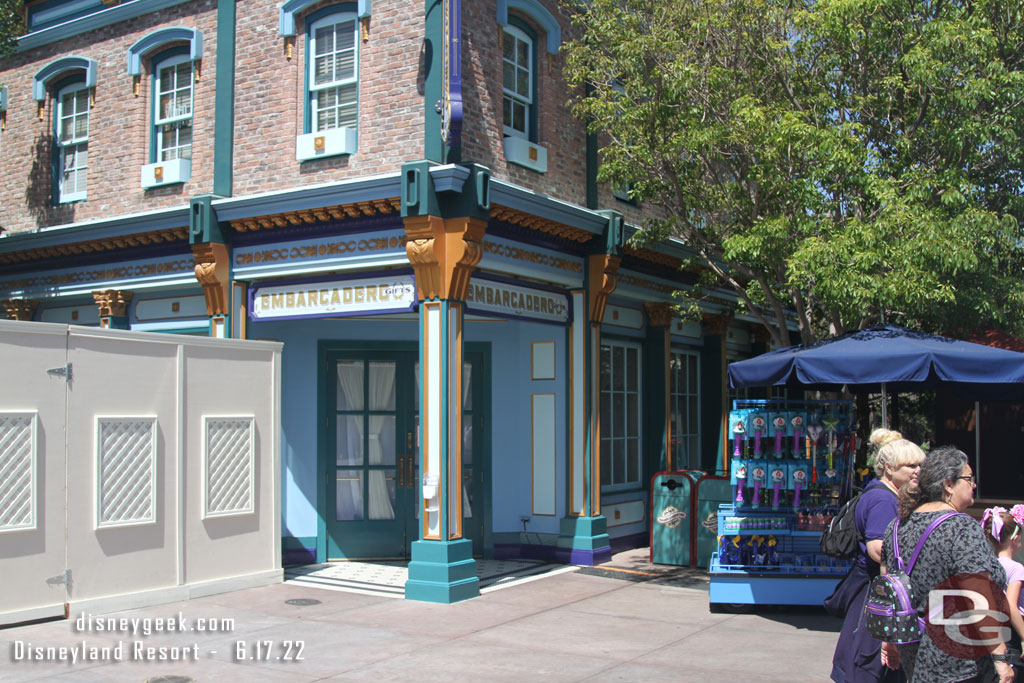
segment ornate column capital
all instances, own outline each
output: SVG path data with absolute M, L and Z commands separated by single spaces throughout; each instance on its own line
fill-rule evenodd
M 752 340 L 754 343 L 768 345 L 771 341 L 771 333 L 763 324 L 751 324 L 750 329 Z
M 128 304 L 133 296 L 133 292 L 128 290 L 111 290 L 97 290 L 92 292 L 95 303 L 96 302 L 99 312 L 100 318 L 113 316 L 122 317 L 126 316 L 126 309 Z
M 620 257 L 609 254 L 589 254 L 587 263 L 588 273 L 588 296 L 590 307 L 590 321 L 596 323 L 602 322 L 608 297 L 616 288 L 617 282 L 615 275 L 619 267 L 621 261 Z
M 194 271 L 196 278 L 202 286 L 206 300 L 208 315 L 228 315 L 229 287 L 229 263 L 230 255 L 226 244 L 214 242 L 191 245 L 196 264 Z
M 647 312 L 649 323 L 651 326 L 664 327 L 670 326 L 672 318 L 672 307 L 670 303 L 666 302 L 645 302 L 644 306 Z
M 733 317 L 731 312 L 716 314 L 704 314 L 702 321 L 702 326 L 705 333 L 710 335 L 725 336 Z
M 441 299 L 463 301 L 467 293 L 469 282 L 473 269 L 482 257 L 482 239 L 486 229 L 486 221 L 473 217 L 441 218 L 434 215 L 404 217 L 403 221 L 407 238 L 406 253 L 415 271 L 418 300 Z
M 38 305 L 38 301 L 34 300 L 23 300 L 19 299 L 15 300 L 5 300 L 0 303 L 10 320 L 18 320 L 29 321 L 33 320 L 35 311 Z

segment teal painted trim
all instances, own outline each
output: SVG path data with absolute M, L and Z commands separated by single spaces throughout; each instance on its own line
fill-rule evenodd
M 288 0 L 279 9 L 279 34 L 286 37 L 295 35 L 296 16 L 300 14 L 307 9 L 319 3 L 321 0 Z M 358 3 L 342 3 L 340 7 L 350 7 L 354 4 L 359 19 L 371 17 L 371 0 L 358 0 Z M 331 10 L 334 11 L 353 11 L 350 9 L 344 10 Z M 311 19 L 307 19 L 308 24 Z
M 722 405 L 724 397 L 724 385 L 722 379 L 724 375 L 724 351 L 725 337 L 718 335 L 710 335 L 704 334 L 704 347 L 699 350 L 700 360 L 700 399 L 702 407 L 707 406 L 706 410 L 702 409 L 700 422 L 701 432 L 701 447 L 700 468 L 710 472 L 718 471 L 720 462 L 722 437 L 722 419 L 721 410 L 716 407 Z
M 476 565 L 472 555 L 472 542 L 466 538 L 453 541 L 414 541 L 411 546 L 411 560 L 409 564 L 409 577 L 405 585 L 405 599 L 448 604 L 480 596 L 479 581 L 475 573 Z
M 150 80 L 150 92 L 156 94 L 159 80 L 159 70 L 163 61 L 188 53 L 188 47 L 178 46 L 163 51 L 155 55 L 151 61 L 152 66 Z M 150 99 L 149 126 L 149 150 L 148 155 L 149 163 L 157 162 L 157 126 L 153 123 L 157 120 L 159 103 L 157 97 L 153 95 Z M 194 80 L 193 82 L 193 103 L 194 99 Z
M 8 107 L 8 90 L 6 86 L 0 86 L 0 112 L 6 112 Z
M 181 4 L 189 0 L 132 0 L 132 1 L 91 14 L 48 28 L 25 35 L 18 39 L 17 51 L 21 52 L 64 40 L 68 38 Z
M 236 8 L 236 0 L 217 0 L 217 35 L 215 111 L 214 136 L 214 166 L 213 193 L 222 197 L 232 196 L 233 184 L 233 144 L 234 122 Z
M 118 217 L 113 219 L 105 219 L 52 227 L 40 232 L 30 232 L 7 234 L 0 241 L 0 253 L 61 245 L 79 241 L 122 236 L 162 229 L 187 226 L 189 222 L 189 208 L 186 206 Z
M 480 409 L 484 415 L 481 441 L 483 452 L 475 456 L 474 470 L 479 467 L 484 477 L 484 484 L 481 488 L 482 501 L 483 549 L 485 557 L 493 557 L 494 551 L 492 476 L 493 476 L 492 423 L 492 353 L 491 342 L 464 342 L 464 353 L 480 353 L 483 358 L 483 375 L 480 386 L 481 396 L 474 396 L 474 400 L 481 401 Z
M 587 208 L 593 210 L 598 208 L 599 204 L 598 182 L 597 177 L 599 166 L 597 135 L 587 130 L 585 141 L 585 200 Z M 585 86 L 585 93 L 589 96 L 593 90 L 593 86 L 587 82 Z
M 442 99 L 443 53 L 446 48 L 443 38 L 443 6 L 446 0 L 425 0 L 425 34 L 422 64 L 424 68 L 424 153 L 425 159 L 440 163 L 447 163 L 447 148 L 441 137 L 441 117 L 439 105 Z
M 643 423 L 644 429 L 642 453 L 641 481 L 648 483 L 655 473 L 666 469 L 665 434 L 669 408 L 666 402 L 669 379 L 669 368 L 665 357 L 666 345 L 666 327 L 654 326 L 648 323 L 642 350 L 643 362 Z
M 108 319 L 107 329 L 125 330 L 130 330 L 129 320 L 127 316 L 110 316 L 106 318 Z
M 188 49 L 190 58 L 193 62 L 202 58 L 203 50 L 203 38 L 200 30 L 183 27 L 170 27 L 153 32 L 140 39 L 129 48 L 128 55 L 128 74 L 134 76 L 142 74 L 142 61 L 146 54 L 162 46 L 172 42 L 184 41 L 189 43 Z
M 561 44 L 561 28 L 556 18 L 537 0 L 498 0 L 497 7 L 497 23 L 503 27 L 509 23 L 508 11 L 512 9 L 527 15 L 537 23 L 547 35 L 546 49 L 549 54 L 557 54 Z
M 492 178 L 490 184 L 490 195 L 491 203 L 513 208 L 596 234 L 603 234 L 607 225 L 608 219 L 596 211 L 555 199 L 540 193 L 525 189 L 503 180 Z
M 54 79 L 68 71 L 75 70 L 85 70 L 85 87 L 95 87 L 97 82 L 98 65 L 96 61 L 88 58 L 75 56 L 69 56 L 60 58 L 50 63 L 38 71 L 33 78 L 33 99 L 38 102 L 42 102 L 46 100 L 48 84 Z
M 273 213 L 310 209 L 349 203 L 399 197 L 401 192 L 401 174 L 395 174 L 375 176 L 369 178 L 348 180 L 307 188 L 236 198 L 221 199 L 213 202 L 219 220 L 223 222 Z
M 607 530 L 607 519 L 602 515 L 595 516 L 565 517 L 560 520 L 560 531 L 556 545 L 561 548 L 570 548 L 588 550 L 594 550 L 607 547 L 610 542 Z
M 313 505 L 317 515 L 317 527 L 316 558 L 317 562 L 327 562 L 327 535 L 327 470 L 326 463 L 328 459 L 327 450 L 328 437 L 327 430 L 328 414 L 327 410 L 328 382 L 328 355 L 331 350 L 331 342 L 319 341 L 318 346 L 316 373 L 317 381 L 317 414 L 316 483 L 315 487 L 316 495 Z

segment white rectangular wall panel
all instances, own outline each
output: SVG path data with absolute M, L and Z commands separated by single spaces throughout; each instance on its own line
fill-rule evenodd
M 555 379 L 555 368 L 556 364 L 555 353 L 555 341 L 547 342 L 533 342 L 531 346 L 531 379 L 536 380 L 551 380 Z
M 36 525 L 36 466 L 37 458 L 36 413 L 6 413 L 0 413 L 0 532 L 25 529 L 34 529 Z
M 153 523 L 156 519 L 155 493 L 156 487 L 156 417 L 96 417 L 96 528 Z
M 585 316 L 579 312 L 585 311 L 585 300 L 582 292 L 573 292 L 573 310 L 576 317 L 571 328 L 571 363 L 569 385 L 571 400 L 571 430 L 570 475 L 573 479 L 570 483 L 571 502 L 569 513 L 579 515 L 584 512 L 585 463 L 585 441 L 586 433 L 585 410 L 585 387 L 586 371 L 585 356 L 586 352 L 585 333 L 587 322 Z
M 532 411 L 532 512 L 535 515 L 556 515 L 556 403 L 554 394 L 536 394 L 531 397 Z
M 253 513 L 254 509 L 254 417 L 212 417 L 204 416 L 205 445 L 204 450 L 204 488 L 205 496 L 204 517 L 212 517 Z

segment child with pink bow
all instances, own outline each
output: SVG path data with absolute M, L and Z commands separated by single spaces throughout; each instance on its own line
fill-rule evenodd
M 1006 593 L 1011 609 L 1010 617 L 1013 628 L 1013 637 L 1009 643 L 1010 647 L 1020 652 L 1022 639 L 1024 639 L 1024 594 L 1021 589 L 1024 582 L 1024 565 L 1014 559 L 1014 555 L 1021 550 L 1024 540 L 1022 536 L 1024 528 L 1024 505 L 1016 504 L 1009 510 L 999 506 L 986 509 L 981 522 L 987 538 L 997 555 L 1006 572 L 1007 578 Z

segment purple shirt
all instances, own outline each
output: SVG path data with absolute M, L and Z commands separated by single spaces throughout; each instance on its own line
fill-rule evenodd
M 999 561 L 1005 569 L 1007 577 L 1007 589 L 1013 582 L 1024 581 L 1024 565 L 1010 558 L 998 557 Z M 1024 617 L 1024 585 L 1018 596 L 1018 609 Z
M 870 577 L 878 576 L 881 566 L 869 557 L 866 550 L 866 541 L 883 539 L 888 525 L 898 514 L 899 508 L 897 496 L 885 484 L 878 480 L 874 480 L 868 485 L 857 504 L 855 511 L 855 523 L 862 540 L 859 544 L 860 554 L 855 560 L 866 568 Z

